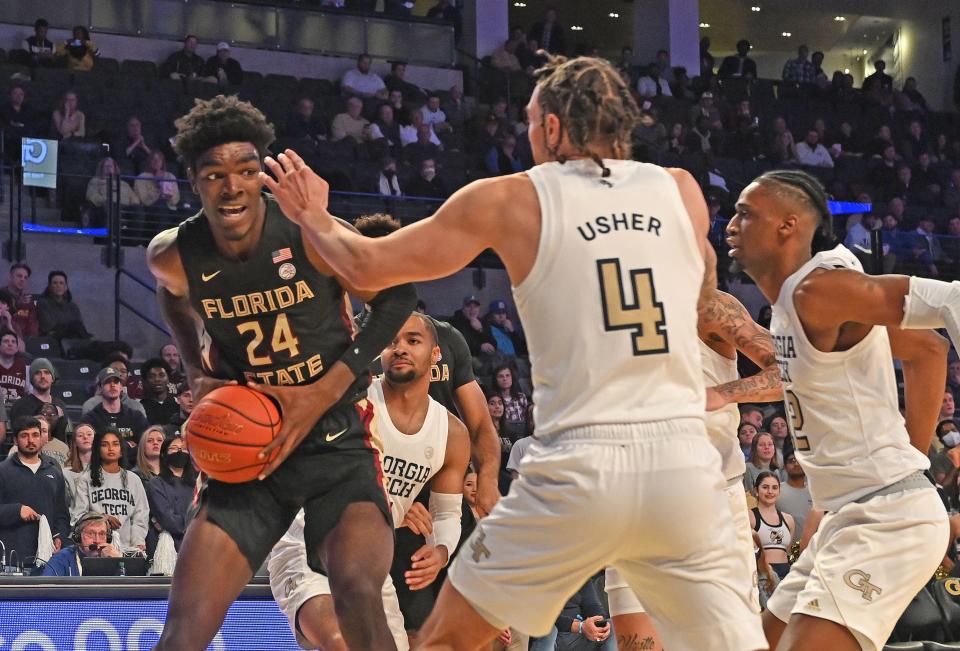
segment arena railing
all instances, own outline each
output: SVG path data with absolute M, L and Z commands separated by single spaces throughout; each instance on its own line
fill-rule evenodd
M 452 67 L 456 61 L 453 25 L 428 19 L 386 17 L 382 15 L 354 14 L 277 2 L 252 4 L 240 1 L 198 0 L 33 0 L 29 2 L 0 2 L 0 22 L 31 26 L 38 16 L 46 16 L 55 27 L 69 29 L 76 25 L 86 25 L 94 32 L 179 40 L 189 33 L 206 42 L 228 41 L 236 46 L 353 57 L 363 53 L 382 59 L 403 59 L 415 64 Z

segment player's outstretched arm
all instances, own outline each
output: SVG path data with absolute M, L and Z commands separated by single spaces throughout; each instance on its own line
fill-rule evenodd
M 275 159 L 269 157 L 264 161 L 277 180 L 261 172 L 261 180 L 273 194 L 285 215 L 300 226 L 310 242 L 338 275 L 358 289 L 373 291 L 404 283 L 445 277 L 465 267 L 485 249 L 494 247 L 495 238 L 509 218 L 505 209 L 512 193 L 516 202 L 517 184 L 530 181 L 518 181 L 516 175 L 474 182 L 456 192 L 433 216 L 381 238 L 367 238 L 345 227 L 327 212 L 329 186 L 306 165 L 295 152 L 288 150 Z
M 912 445 L 925 455 L 928 454 L 938 420 L 947 373 L 948 341 L 931 330 L 906 330 L 888 326 L 892 355 L 902 362 L 905 396 L 905 416 L 906 426 Z
M 734 296 L 715 289 L 712 299 L 699 311 L 699 328 L 702 334 L 733 346 L 760 367 L 760 371 L 751 376 L 708 388 L 707 410 L 719 409 L 727 404 L 743 402 L 771 402 L 783 399 L 782 385 L 772 336 L 767 330 L 755 322 L 742 304 Z

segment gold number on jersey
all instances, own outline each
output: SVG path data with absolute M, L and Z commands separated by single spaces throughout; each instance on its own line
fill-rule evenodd
M 790 426 L 791 433 L 794 439 L 794 445 L 796 450 L 801 451 L 809 451 L 811 448 L 808 438 L 799 433 L 803 430 L 804 420 L 799 401 L 795 393 L 790 390 L 786 390 L 785 395 L 786 399 L 785 403 Z
M 597 265 L 605 329 L 609 331 L 624 330 L 633 330 L 632 341 L 634 356 L 665 353 L 669 351 L 663 304 L 657 300 L 651 269 L 647 268 L 630 270 L 629 275 L 632 288 L 632 300 L 628 300 L 622 280 L 620 262 L 618 258 L 597 260 Z
M 299 339 L 293 334 L 286 314 L 282 313 L 277 315 L 271 339 L 271 348 L 274 353 L 288 351 L 291 359 L 299 354 Z M 253 332 L 253 337 L 246 347 L 249 362 L 251 366 L 262 366 L 272 364 L 272 359 L 270 355 L 258 355 L 257 350 L 264 341 L 263 329 L 258 321 L 249 321 L 237 325 L 238 332 L 242 335 Z

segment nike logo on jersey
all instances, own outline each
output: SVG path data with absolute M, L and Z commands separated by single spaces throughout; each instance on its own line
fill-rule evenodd
M 337 439 L 345 433 L 346 433 L 348 428 L 345 428 L 339 432 L 335 434 L 326 434 L 325 438 L 326 442 L 331 442 Z
M 222 272 L 222 270 L 218 270 L 210 274 L 204 273 L 201 276 L 203 282 L 207 282 L 211 280 Z

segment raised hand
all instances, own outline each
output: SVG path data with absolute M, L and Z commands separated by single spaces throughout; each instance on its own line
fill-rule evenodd
M 264 162 L 277 179 L 272 178 L 264 172 L 260 172 L 260 179 L 273 195 L 285 216 L 302 227 L 314 227 L 331 218 L 327 212 L 329 193 L 329 185 L 308 166 L 298 154 L 288 148 L 275 159 L 267 157 Z

